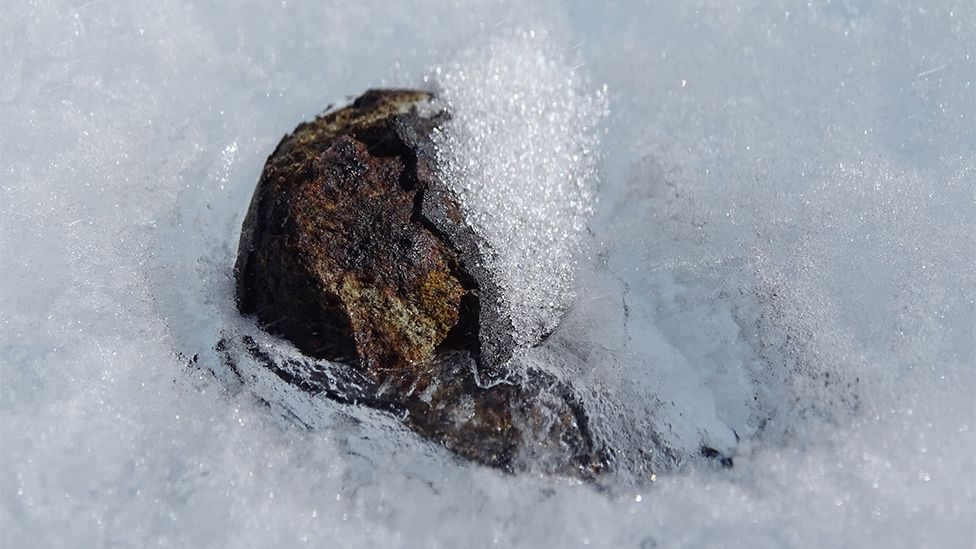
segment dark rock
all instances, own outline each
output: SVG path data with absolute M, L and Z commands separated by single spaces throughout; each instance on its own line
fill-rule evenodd
M 253 315 L 262 327 L 291 341 L 309 360 L 287 359 L 267 353 L 248 337 L 237 340 L 238 355 L 232 354 L 233 338 L 222 341 L 217 349 L 232 368 L 235 356 L 247 356 L 271 369 L 284 381 L 341 402 L 360 404 L 397 413 L 411 429 L 476 462 L 512 470 L 529 461 L 551 471 L 587 477 L 604 467 L 608 458 L 594 443 L 583 406 L 570 388 L 547 373 L 531 369 L 512 381 L 503 367 L 515 350 L 510 322 L 498 313 L 500 294 L 480 259 L 478 237 L 466 223 L 452 192 L 437 177 L 436 152 L 430 135 L 450 116 L 426 92 L 410 90 L 371 90 L 347 107 L 302 124 L 281 142 L 267 162 L 244 221 L 236 269 L 238 307 L 243 314 Z
M 473 360 L 467 351 L 450 352 L 425 365 L 425 369 L 409 384 L 377 384 L 354 366 L 288 354 L 257 342 L 250 336 L 225 334 L 215 348 L 223 363 L 244 383 L 248 382 L 247 364 L 268 369 L 281 381 L 312 395 L 323 396 L 345 405 L 369 407 L 390 413 L 415 432 L 442 445 L 460 457 L 507 471 L 535 470 L 587 479 L 596 478 L 611 462 L 611 452 L 594 442 L 586 412 L 581 401 L 570 386 L 545 372 L 530 368 L 519 384 L 502 383 L 483 388 L 476 380 Z M 304 424 L 301 410 L 287 410 L 287 415 Z
M 472 350 L 485 378 L 497 378 L 514 349 L 510 323 L 498 314 L 499 293 L 480 263 L 478 238 L 466 224 L 453 195 L 436 176 L 436 154 L 429 134 L 449 115 L 435 106 L 427 92 L 408 90 L 371 90 L 350 106 L 301 125 L 284 138 L 267 162 L 244 222 L 236 268 L 239 309 L 246 314 L 254 314 L 266 328 L 285 337 L 311 357 L 358 361 L 368 374 L 381 379 L 383 370 L 406 369 L 431 359 L 437 350 Z
M 370 92 L 350 107 L 301 125 L 283 140 L 268 161 L 244 223 L 237 265 L 239 307 L 242 313 L 255 314 L 267 328 L 286 337 L 309 356 L 343 360 L 358 360 L 364 372 L 380 382 L 387 371 L 407 369 L 428 360 L 458 322 L 462 299 L 468 292 L 457 273 L 457 261 L 445 243 L 414 216 L 419 189 L 412 151 L 396 135 L 398 119 L 421 123 L 419 115 L 399 115 L 400 111 L 428 98 L 423 92 Z
M 724 468 L 731 468 L 733 465 L 733 459 L 714 448 L 703 446 L 700 450 L 700 455 L 717 463 Z

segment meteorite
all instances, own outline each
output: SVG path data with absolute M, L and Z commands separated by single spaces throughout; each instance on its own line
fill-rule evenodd
M 520 469 L 544 452 L 544 470 L 588 477 L 606 467 L 608 456 L 591 434 L 583 404 L 569 385 L 544 372 L 530 368 L 511 373 L 505 368 L 515 349 L 511 324 L 498 305 L 501 295 L 483 261 L 479 237 L 467 223 L 453 191 L 439 178 L 433 134 L 442 130 L 450 114 L 428 91 L 400 90 L 369 90 L 350 105 L 301 124 L 279 144 L 266 163 L 243 224 L 236 268 L 237 302 L 241 314 L 253 316 L 261 327 L 292 342 L 307 358 L 287 361 L 264 351 L 249 337 L 227 339 L 217 349 L 230 365 L 242 353 L 263 363 L 285 381 L 336 400 L 391 411 L 416 432 L 473 461 L 509 470 Z

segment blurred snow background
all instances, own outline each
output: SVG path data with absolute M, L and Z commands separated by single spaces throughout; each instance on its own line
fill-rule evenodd
M 219 8 L 181 1 L 7 2 L 0 11 L 0 193 L 0 545 L 7 547 L 265 547 L 273 545 L 412 546 L 782 547 L 787 546 L 972 547 L 976 541 L 976 38 L 976 9 L 972 2 L 491 2 L 242 2 Z M 436 65 L 480 61 L 476 53 L 507 33 L 538 28 L 542 50 L 565 50 L 565 78 L 581 74 L 595 91 L 607 85 L 610 115 L 605 124 L 590 257 L 581 268 L 578 303 L 550 343 L 527 356 L 613 397 L 602 415 L 609 438 L 637 450 L 656 432 L 683 457 L 703 442 L 729 448 L 740 435 L 733 470 L 721 470 L 694 460 L 647 483 L 624 478 L 601 490 L 559 479 L 509 476 L 454 461 L 387 422 L 351 418 L 314 433 L 280 421 L 252 398 L 185 364 L 194 353 L 207 366 L 220 330 L 234 322 L 230 277 L 241 219 L 263 162 L 283 134 L 329 105 L 376 85 L 415 84 Z M 529 154 L 544 154 L 541 143 L 525 142 Z

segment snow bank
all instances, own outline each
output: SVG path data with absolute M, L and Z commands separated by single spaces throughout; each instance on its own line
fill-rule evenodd
M 0 12 L 0 55 L 9 67 L 0 78 L 0 193 L 0 543 L 12 547 L 141 546 L 244 547 L 337 543 L 344 546 L 727 546 L 843 546 L 968 547 L 973 546 L 976 364 L 976 126 L 973 119 L 976 16 L 971 2 L 704 4 L 495 3 L 482 5 L 288 2 L 215 8 L 163 0 L 141 7 L 128 3 L 17 3 Z M 603 433 L 633 456 L 654 443 L 678 469 L 648 481 L 622 476 L 603 491 L 559 479 L 509 476 L 457 462 L 378 415 L 328 407 L 320 430 L 304 431 L 222 377 L 212 348 L 221 330 L 243 326 L 234 313 L 231 274 L 240 222 L 261 166 L 281 135 L 326 106 L 379 84 L 415 85 L 432 65 L 480 76 L 450 83 L 459 98 L 541 82 L 552 92 L 578 90 L 584 74 L 594 90 L 607 86 L 610 115 L 598 149 L 600 181 L 569 317 L 545 345 L 524 356 L 593 390 L 588 398 Z M 576 169 L 544 137 L 522 140 L 505 131 L 503 140 L 481 144 L 498 166 L 552 165 L 528 178 L 536 183 Z M 596 109 L 583 90 L 561 111 L 586 127 L 565 146 L 590 146 Z M 724 471 L 694 457 L 702 444 L 735 452 L 735 468 Z M 514 30 L 537 31 L 536 41 L 510 46 Z M 484 78 L 513 79 L 509 87 Z

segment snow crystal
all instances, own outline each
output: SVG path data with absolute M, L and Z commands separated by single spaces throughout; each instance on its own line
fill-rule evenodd
M 429 82 L 454 115 L 444 131 L 435 137 L 445 180 L 456 193 L 466 217 L 483 242 L 482 255 L 503 296 L 501 318 L 510 319 L 517 345 L 524 347 L 535 344 L 554 329 L 574 297 L 574 271 L 586 225 L 593 208 L 599 135 L 596 128 L 607 109 L 602 92 L 589 92 L 580 72 L 576 70 L 564 50 L 551 44 L 544 30 L 522 30 L 508 33 L 463 54 L 448 66 L 435 68 Z

